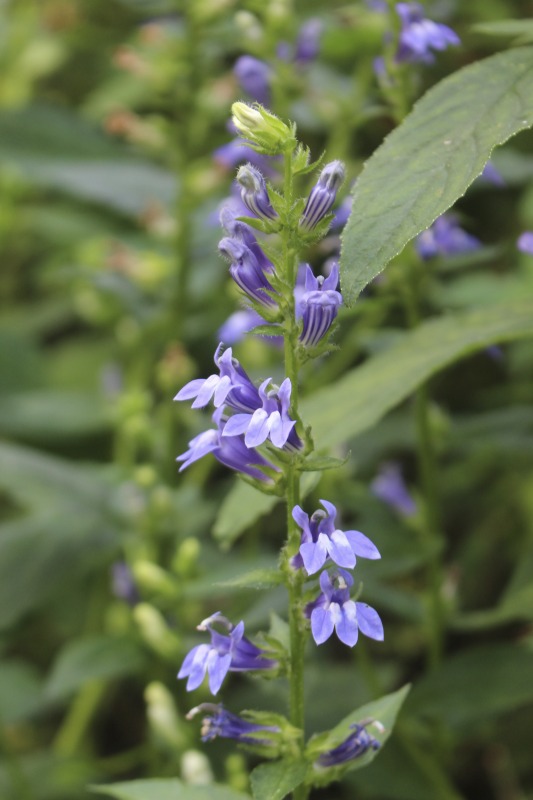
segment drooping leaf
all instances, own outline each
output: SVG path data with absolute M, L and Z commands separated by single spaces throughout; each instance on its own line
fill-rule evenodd
M 283 760 L 272 763 L 261 764 L 253 770 L 250 777 L 252 789 L 253 800 L 283 800 L 288 794 L 299 786 L 305 779 L 308 767 L 305 761 L 292 761 Z
M 101 794 L 105 794 L 118 800 L 249 800 L 249 796 L 226 787 L 212 784 L 203 786 L 188 785 L 177 779 L 153 779 L 151 780 L 141 780 L 102 786 L 91 786 L 91 791 Z
M 344 232 L 341 259 L 341 283 L 346 304 L 354 302 L 360 292 L 413 237 L 430 226 L 433 221 L 454 204 L 483 169 L 494 147 L 533 124 L 533 47 L 525 47 L 498 54 L 463 68 L 429 90 L 399 127 L 390 134 L 368 161 L 355 186 L 351 215 Z

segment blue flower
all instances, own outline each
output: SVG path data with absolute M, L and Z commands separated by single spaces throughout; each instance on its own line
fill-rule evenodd
M 379 741 L 369 734 L 366 728 L 368 725 L 373 724 L 383 733 L 383 726 L 378 721 L 368 720 L 361 723 L 355 723 L 349 727 L 354 730 L 342 743 L 333 749 L 322 753 L 316 761 L 315 764 L 322 767 L 332 767 L 345 763 L 361 756 L 370 749 L 377 750 L 381 746 Z
M 227 143 L 220 146 L 213 151 L 213 157 L 215 162 L 226 171 L 233 171 L 236 167 L 244 162 L 250 162 L 267 174 L 274 173 L 269 163 L 269 157 L 258 153 L 250 147 L 247 144 L 243 139 L 237 137 Z
M 174 400 L 183 401 L 195 398 L 191 407 L 196 409 L 205 407 L 213 397 L 215 408 L 225 404 L 238 411 L 254 411 L 261 402 L 257 390 L 242 367 L 237 359 L 233 358 L 231 347 L 221 353 L 224 344 L 220 343 L 215 352 L 214 361 L 219 370 L 219 375 L 214 374 L 205 379 L 195 379 L 186 384 L 175 396 Z
M 382 467 L 371 485 L 371 489 L 374 495 L 405 516 L 410 516 L 416 513 L 416 504 L 409 492 L 403 479 L 401 471 L 398 465 L 394 463 L 386 463 Z
M 533 256 L 533 231 L 526 231 L 520 235 L 517 241 L 517 248 L 522 252 Z
M 270 201 L 264 178 L 260 171 L 251 164 L 247 164 L 240 167 L 237 173 L 236 179 L 241 187 L 241 198 L 246 207 L 255 215 L 260 218 L 268 220 L 276 219 L 278 215 L 273 208 Z
M 221 463 L 231 469 L 266 483 L 272 483 L 273 479 L 262 470 L 278 472 L 278 468 L 254 449 L 246 446 L 243 436 L 222 437 L 227 420 L 224 409 L 220 408 L 213 415 L 217 428 L 206 431 L 193 438 L 189 443 L 189 449 L 176 458 L 178 462 L 183 462 L 179 470 L 180 472 L 201 458 L 210 453 Z
M 307 231 L 312 230 L 324 217 L 329 212 L 335 201 L 338 190 L 344 179 L 344 165 L 339 161 L 333 161 L 326 165 L 322 170 L 317 182 L 311 191 L 299 223 L 301 228 Z
M 453 214 L 444 214 L 437 218 L 430 228 L 420 234 L 416 239 L 415 246 L 420 256 L 426 260 L 439 255 L 445 256 L 450 255 L 457 255 L 478 249 L 481 245 L 480 241 L 475 237 L 469 234 L 461 228 Z
M 233 71 L 243 90 L 253 99 L 264 106 L 269 106 L 271 97 L 270 83 L 271 79 L 271 69 L 266 63 L 248 55 L 242 55 L 236 62 L 234 66 Z
M 267 307 L 276 306 L 276 302 L 268 293 L 275 293 L 266 275 L 274 272 L 274 267 L 267 261 L 268 267 L 258 258 L 256 253 L 241 238 L 231 237 L 224 237 L 219 244 L 219 251 L 230 260 L 230 273 L 233 279 L 244 293 L 259 303 Z
M 131 606 L 135 606 L 140 600 L 139 592 L 135 584 L 134 577 L 130 568 L 124 561 L 117 561 L 112 566 L 112 591 L 115 596 L 125 601 Z
M 312 635 L 317 645 L 324 643 L 332 634 L 334 630 L 341 641 L 351 648 L 357 643 L 359 630 L 365 635 L 381 642 L 384 637 L 383 627 L 378 613 L 371 607 L 364 603 L 354 601 L 350 599 L 350 588 L 353 584 L 353 577 L 343 569 L 339 569 L 329 574 L 326 570 L 321 573 L 319 581 L 322 592 L 317 599 L 306 607 L 306 615 L 310 618 Z
M 228 671 L 242 671 L 272 669 L 278 663 L 273 660 L 265 658 L 263 651 L 254 645 L 244 636 L 244 625 L 242 621 L 235 627 L 218 612 L 199 624 L 197 629 L 203 631 L 209 631 L 211 638 L 210 644 L 202 644 L 195 647 L 187 654 L 177 677 L 181 679 L 187 677 L 186 691 L 191 691 L 199 687 L 207 673 L 209 682 L 209 688 L 213 695 L 217 694 Z M 220 633 L 213 628 L 214 622 L 226 628 L 228 635 Z
M 319 51 L 320 39 L 324 28 L 323 21 L 316 16 L 305 21 L 300 28 L 298 33 L 294 60 L 300 64 L 307 64 L 313 61 L 317 58 Z
M 293 559 L 293 566 L 297 568 L 303 565 L 309 575 L 316 573 L 324 564 L 328 556 L 338 567 L 353 568 L 356 563 L 356 556 L 371 559 L 377 559 L 381 557 L 378 550 L 368 537 L 356 530 L 342 531 L 336 528 L 335 522 L 337 511 L 333 504 L 325 500 L 319 500 L 326 511 L 320 509 L 315 511 L 310 518 L 298 504 L 294 507 L 292 513 L 293 518 L 302 530 L 301 544 L 299 550 L 299 555 Z
M 289 417 L 291 389 L 291 383 L 289 378 L 285 379 L 279 388 L 274 388 L 267 392 L 267 388 L 271 383 L 271 378 L 267 378 L 259 387 L 260 405 L 253 413 L 237 414 L 229 418 L 222 435 L 229 437 L 244 434 L 244 440 L 247 447 L 257 447 L 269 439 L 275 447 L 282 448 L 288 444 L 296 449 L 301 448 L 301 443 L 298 437 L 293 432 L 296 422 Z
M 254 328 L 260 325 L 269 324 L 254 310 L 249 308 L 245 308 L 237 311 L 230 315 L 218 330 L 218 338 L 231 345 L 239 342 L 244 338 L 245 334 L 252 332 Z
M 423 8 L 417 3 L 396 3 L 396 10 L 401 19 L 402 27 L 399 39 L 399 44 L 396 59 L 401 62 L 418 62 L 431 63 L 435 60 L 431 50 L 444 50 L 450 45 L 460 45 L 460 39 L 454 31 L 447 26 L 425 18 Z
M 336 289 L 338 282 L 339 274 L 338 265 L 334 264 L 329 275 L 325 280 L 322 276 L 316 278 L 308 264 L 306 268 L 304 293 L 297 299 L 296 308 L 297 317 L 302 317 L 302 331 L 299 338 L 302 344 L 309 347 L 316 346 L 330 328 L 337 315 L 339 307 L 342 303 L 342 296 Z
M 234 739 L 241 742 L 258 745 L 259 744 L 267 745 L 271 743 L 271 738 L 263 738 L 256 734 L 277 734 L 281 732 L 279 726 L 270 726 L 258 724 L 244 719 L 226 710 L 221 704 L 203 703 L 187 712 L 186 719 L 190 720 L 199 713 L 206 713 L 202 721 L 201 736 L 202 742 L 210 741 L 218 737 Z

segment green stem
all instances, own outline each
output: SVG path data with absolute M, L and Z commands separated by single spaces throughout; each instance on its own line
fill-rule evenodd
M 300 503 L 300 475 L 294 464 L 290 463 L 285 470 L 287 518 L 287 542 L 284 552 L 284 570 L 289 599 L 290 659 L 289 674 L 289 717 L 292 725 L 301 730 L 299 745 L 302 753 L 304 744 L 305 711 L 304 696 L 304 655 L 307 636 L 302 594 L 304 578 L 301 571 L 292 570 L 289 561 L 298 551 L 300 540 L 300 531 L 292 516 L 293 507 Z M 297 256 L 297 249 L 294 244 L 294 232 L 290 223 L 293 198 L 292 173 L 292 154 L 287 153 L 284 160 L 284 191 L 287 213 L 287 223 L 282 232 L 284 276 L 290 290 L 286 299 L 284 347 L 285 375 L 291 380 L 291 412 L 293 419 L 299 420 L 298 405 L 298 383 L 299 363 L 297 347 L 298 330 L 296 325 L 293 288 L 296 280 Z M 293 800 L 306 800 L 310 790 L 302 784 L 293 793 Z

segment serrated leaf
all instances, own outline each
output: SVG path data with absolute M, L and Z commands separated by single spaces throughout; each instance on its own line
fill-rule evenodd
M 91 791 L 101 794 L 105 794 L 118 800 L 250 800 L 250 796 L 223 786 L 212 784 L 204 786 L 188 785 L 177 779 L 152 779 L 150 780 L 142 780 L 99 786 L 90 786 Z
M 494 147 L 533 124 L 533 47 L 525 47 L 498 54 L 463 68 L 428 91 L 398 128 L 391 133 L 368 161 L 354 188 L 352 211 L 343 235 L 341 259 L 341 284 L 345 302 L 351 305 L 362 290 L 413 237 L 427 228 L 462 195 L 483 169 Z
M 243 575 L 227 581 L 218 582 L 214 585 L 227 588 L 258 589 L 261 590 L 271 588 L 283 583 L 283 576 L 279 569 L 256 569 Z
M 298 762 L 284 760 L 273 763 L 263 764 L 253 770 L 250 777 L 252 789 L 253 800 L 283 800 L 288 794 L 299 786 L 305 779 L 308 767 L 306 763 L 302 761 Z
M 56 701 L 67 697 L 90 680 L 108 680 L 122 676 L 133 674 L 141 669 L 145 661 L 143 651 L 130 638 L 96 635 L 69 641 L 53 665 L 51 674 L 45 687 L 45 695 L 50 700 Z

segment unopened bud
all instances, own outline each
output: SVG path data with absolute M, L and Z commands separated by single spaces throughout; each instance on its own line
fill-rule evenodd
M 296 140 L 294 134 L 294 129 L 287 126 L 284 122 L 257 103 L 252 106 L 242 102 L 237 102 L 232 105 L 233 123 L 238 131 L 256 151 L 268 155 L 273 155 L 292 151 L 296 145 Z

